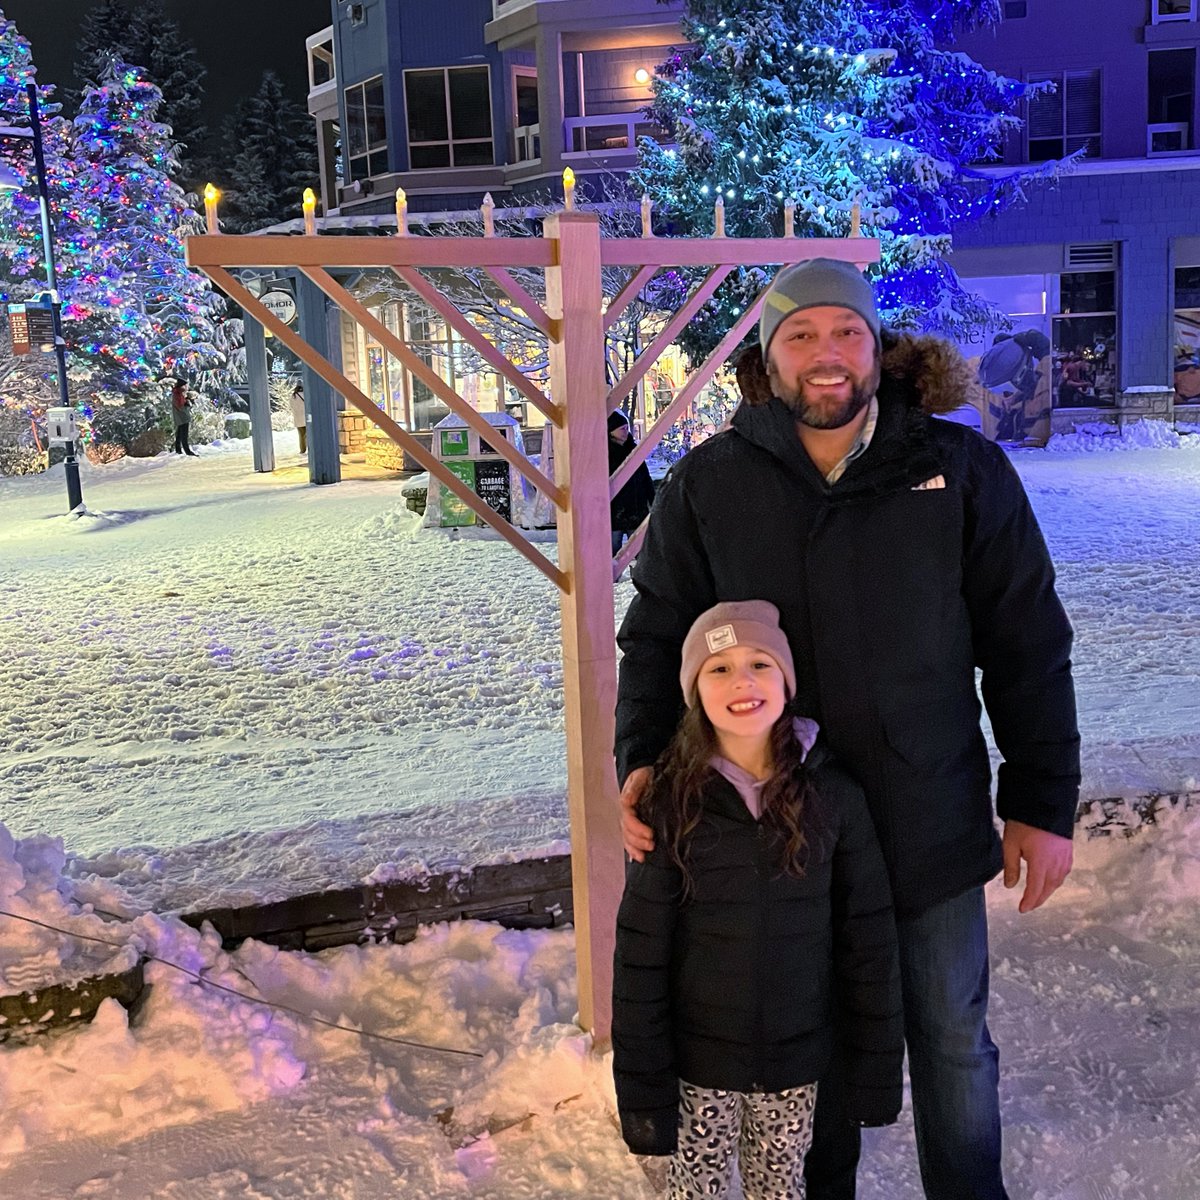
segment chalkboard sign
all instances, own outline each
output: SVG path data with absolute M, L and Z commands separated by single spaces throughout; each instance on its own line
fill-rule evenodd
M 506 520 L 511 522 L 511 495 L 510 466 L 504 462 L 475 462 L 475 491 L 485 502 Z

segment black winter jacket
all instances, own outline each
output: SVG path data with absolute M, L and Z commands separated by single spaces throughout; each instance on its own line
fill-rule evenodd
M 777 834 L 753 818 L 734 786 L 713 771 L 700 823 L 690 837 L 694 892 L 681 904 L 682 877 L 660 843 L 644 863 L 630 863 L 619 914 L 615 958 L 613 1022 L 614 1074 L 624 1139 L 636 1154 L 669 1154 L 676 1148 L 680 1078 L 698 1086 L 749 1092 L 774 1092 L 815 1082 L 825 1069 L 836 1041 L 842 1045 L 848 1118 L 871 1126 L 893 1122 L 901 1108 L 903 1032 L 896 934 L 885 870 L 862 790 L 818 745 L 809 755 L 810 779 L 817 793 L 806 872 L 801 879 L 781 872 Z
M 643 463 L 637 469 L 626 484 L 611 501 L 611 527 L 614 532 L 632 532 L 638 528 L 649 512 L 654 499 L 655 490 L 648 467 Z M 610 476 L 633 452 L 637 445 L 631 435 L 624 443 L 608 442 L 608 463 Z
M 1000 816 L 1071 837 L 1078 797 L 1079 744 L 1070 660 L 1072 631 L 1054 589 L 1054 569 L 1022 486 L 1004 451 L 963 426 L 929 416 L 958 404 L 961 361 L 940 339 L 902 337 L 885 347 L 877 429 L 868 448 L 833 486 L 826 483 L 801 446 L 791 412 L 769 392 L 761 366 L 739 372 L 744 399 L 729 428 L 687 454 L 660 488 L 632 578 L 637 592 L 620 630 L 621 662 L 617 712 L 617 760 L 621 781 L 635 768 L 652 764 L 672 736 L 683 706 L 678 683 L 681 644 L 694 618 L 718 601 L 764 599 L 777 605 L 794 654 L 798 683 L 797 709 L 818 720 L 834 754 L 864 786 L 890 874 L 897 912 L 915 912 L 988 881 L 1002 866 L 990 795 L 990 765 L 981 727 L 974 669 L 982 670 L 982 691 L 1001 756 L 996 807 Z

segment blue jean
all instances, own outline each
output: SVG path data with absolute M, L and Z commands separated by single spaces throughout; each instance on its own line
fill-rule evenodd
M 897 918 L 905 1018 L 905 1031 L 918 1156 L 926 1200 L 1008 1200 L 1001 1176 L 1001 1136 L 998 1093 L 998 1053 L 986 1025 L 988 990 L 987 922 L 983 888 L 977 888 L 912 917 Z M 853 1200 L 861 1135 L 842 1115 L 837 1063 L 820 1082 L 814 1125 L 814 1140 L 806 1164 L 808 1200 Z

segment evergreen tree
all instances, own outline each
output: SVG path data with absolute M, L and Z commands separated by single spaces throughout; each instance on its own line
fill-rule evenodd
M 170 179 L 175 163 L 170 131 L 155 119 L 162 103 L 160 90 L 127 64 L 113 61 L 97 86 L 85 93 L 73 130 L 74 186 L 72 211 L 79 225 L 73 236 L 69 277 L 64 286 L 69 341 L 102 371 L 107 386 L 127 394 L 168 374 L 183 374 L 201 387 L 226 363 L 235 331 L 224 328 L 224 304 L 207 279 L 184 264 L 183 237 L 204 231 L 202 218 L 186 204 L 182 189 Z
M 183 37 L 177 24 L 167 16 L 160 0 L 140 0 L 131 13 L 123 0 L 104 0 L 83 19 L 75 71 L 85 88 L 73 98 L 77 108 L 89 88 L 100 82 L 114 57 L 141 69 L 142 77 L 158 86 L 163 96 L 157 120 L 169 127 L 178 151 L 174 177 L 190 190 L 202 181 L 195 174 L 207 132 L 202 117 L 206 71 L 192 43 Z
M 227 147 L 232 168 L 226 190 L 228 226 L 235 231 L 248 232 L 298 216 L 304 188 L 316 185 L 318 172 L 313 122 L 303 107 L 288 97 L 274 71 L 265 71 L 257 92 L 239 106 L 234 120 L 227 124 Z
M 659 66 L 651 114 L 670 135 L 675 149 L 643 139 L 632 186 L 649 194 L 673 234 L 700 236 L 712 233 L 716 198 L 724 201 L 729 236 L 781 234 L 784 202 L 793 201 L 797 236 L 844 237 L 850 233 L 853 206 L 860 205 L 863 235 L 881 240 L 882 264 L 871 273 L 885 321 L 893 326 L 936 330 L 951 336 L 968 327 L 997 320 L 991 308 L 964 291 L 947 262 L 954 222 L 982 217 L 1020 195 L 1020 179 L 984 180 L 969 164 L 997 158 L 1005 132 L 1021 124 L 1016 109 L 1030 87 L 985 69 L 966 55 L 940 48 L 951 43 L 956 29 L 993 18 L 991 0 L 759 0 L 750 8 L 724 0 L 689 0 L 682 31 L 692 44 Z M 765 284 L 764 272 L 749 269 L 728 280 L 681 339 L 692 356 L 711 350 L 737 313 Z
M 31 138 L 10 136 L 0 139 L 0 162 L 21 186 L 0 191 L 0 291 L 5 299 L 21 302 L 46 291 L 44 244 Z M 28 130 L 30 124 L 27 85 L 36 80 L 29 43 L 0 10 L 0 125 Z M 56 219 L 55 242 L 61 257 L 64 247 L 63 216 L 69 194 L 67 127 L 48 87 L 38 87 L 38 103 L 52 212 Z M 0 366 L 0 407 L 18 409 L 27 414 L 39 413 L 47 398 L 57 394 L 53 384 L 54 358 L 35 352 L 27 356 L 12 358 L 5 348 Z

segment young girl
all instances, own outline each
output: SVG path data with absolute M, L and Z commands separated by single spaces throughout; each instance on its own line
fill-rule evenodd
M 614 1075 L 624 1140 L 635 1154 L 670 1155 L 668 1195 L 673 1198 L 726 1196 L 738 1162 L 745 1200 L 796 1200 L 804 1195 L 802 1164 L 811 1140 L 816 1083 L 834 1056 L 848 1114 L 858 1125 L 889 1125 L 900 1113 L 903 1040 L 896 934 L 885 868 L 861 789 L 816 742 L 817 724 L 785 711 L 795 691 L 794 663 L 775 606 L 760 600 L 719 604 L 698 617 L 684 642 L 680 683 L 689 709 L 655 769 L 641 816 L 655 829 L 656 847 L 643 863 L 631 863 L 618 919 L 613 1010 Z

